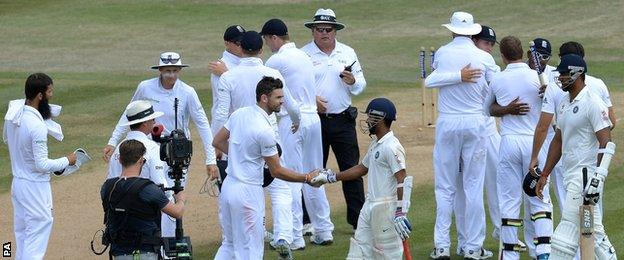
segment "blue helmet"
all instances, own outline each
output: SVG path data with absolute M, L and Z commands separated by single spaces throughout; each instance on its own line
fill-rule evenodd
M 572 75 L 576 73 L 582 74 L 587 72 L 587 67 L 586 63 L 582 57 L 576 54 L 571 54 L 571 53 L 562 56 L 559 64 L 556 69 L 559 73 L 568 73 Z
M 389 99 L 381 97 L 382 98 L 376 98 L 370 101 L 366 109 L 365 113 L 371 115 L 381 116 L 385 119 L 396 120 L 396 109 L 394 104 Z

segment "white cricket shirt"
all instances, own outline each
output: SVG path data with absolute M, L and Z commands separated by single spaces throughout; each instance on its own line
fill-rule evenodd
M 360 94 L 366 88 L 366 82 L 360 62 L 355 52 L 351 47 L 336 41 L 334 50 L 328 55 L 319 49 L 317 45 L 313 41 L 301 48 L 310 58 L 314 67 L 315 86 L 317 95 L 328 101 L 327 113 L 335 114 L 340 113 L 347 109 L 351 104 L 351 96 Z M 345 67 L 350 65 L 355 61 L 352 71 L 356 82 L 352 85 L 345 84 L 339 76 L 342 71 L 344 71 Z
M 399 141 L 394 135 L 392 130 L 378 140 L 375 135 L 369 146 L 366 154 L 362 160 L 362 165 L 368 168 L 368 188 L 367 199 L 379 199 L 387 197 L 397 199 L 397 181 L 394 174 L 406 168 L 405 151 Z
M 274 131 L 269 119 L 269 115 L 259 106 L 255 105 L 237 109 L 230 117 L 223 127 L 230 131 L 230 136 L 228 142 L 228 165 L 226 171 L 229 178 L 234 178 L 241 182 L 252 185 L 262 186 L 263 182 L 264 161 L 264 157 L 269 157 L 277 154 L 277 142 L 275 138 Z
M 10 106 L 5 117 L 3 135 L 5 141 L 8 145 L 13 177 L 31 181 L 46 182 L 50 181 L 50 173 L 62 170 L 69 166 L 69 160 L 65 157 L 54 159 L 48 159 L 48 153 L 47 140 L 48 130 L 47 126 L 38 110 L 21 102 L 10 102 Z M 11 111 L 15 111 L 20 109 L 19 113 L 11 113 Z
M 569 93 L 565 94 L 557 108 L 556 114 L 557 118 L 557 128 L 561 130 L 562 138 L 562 156 L 565 172 L 578 171 L 585 167 L 591 170 L 595 168 L 597 161 L 597 156 L 598 142 L 595 133 L 611 125 L 608 115 L 608 110 L 600 98 L 590 91 L 588 87 L 584 87 L 574 99 L 570 102 Z
M 494 98 L 499 105 L 506 106 L 518 97 L 520 102 L 528 104 L 529 110 L 526 115 L 504 115 L 501 119 L 501 135 L 522 135 L 533 136 L 541 111 L 541 106 L 542 100 L 539 96 L 539 91 L 540 85 L 537 73 L 524 63 L 512 63 L 507 65 L 506 69 L 494 76 L 490 84 L 492 98 Z M 493 102 L 485 102 L 490 104 Z
M 146 152 L 143 157 L 146 159 L 146 163 L 144 164 L 140 173 L 140 177 L 149 179 L 158 185 L 161 184 L 166 184 L 166 176 L 165 167 L 166 163 L 160 160 L 160 145 L 152 140 L 149 139 L 145 133 L 138 131 L 129 131 L 127 136 L 121 143 L 126 140 L 136 140 L 141 142 L 146 148 Z M 123 168 L 119 160 L 119 146 L 117 146 L 109 162 L 109 169 L 107 179 L 115 178 L 120 176 Z
M 206 155 L 205 164 L 216 164 L 215 153 L 212 143 L 212 134 L 209 122 L 202 105 L 194 88 L 190 86 L 178 79 L 171 90 L 163 88 L 158 77 L 143 81 L 139 84 L 135 93 L 130 101 L 143 100 L 147 100 L 151 101 L 154 111 L 162 111 L 164 115 L 155 119 L 156 123 L 164 125 L 164 130 L 163 134 L 167 135 L 175 128 L 174 119 L 174 99 L 178 98 L 179 102 L 178 107 L 178 128 L 183 129 L 187 138 L 191 138 L 189 124 L 192 119 L 198 129 Z M 121 126 L 122 123 L 127 122 L 125 111 L 121 116 L 119 121 L 111 137 L 107 143 L 112 146 L 117 146 L 123 135 L 129 130 L 129 126 Z
M 215 119 L 216 106 L 218 98 L 217 94 L 219 81 L 221 76 L 218 76 L 214 74 L 211 74 L 211 82 L 212 98 L 211 119 Z M 219 60 L 225 63 L 226 67 L 230 70 L 236 67 L 240 62 L 240 57 L 237 56 L 227 51 L 224 51 L 221 59 Z M 212 132 L 214 136 L 218 132 L 219 128 L 216 128 L 214 124 L 212 124 Z

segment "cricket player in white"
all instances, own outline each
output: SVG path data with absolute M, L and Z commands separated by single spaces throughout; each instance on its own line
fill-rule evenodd
M 488 207 L 491 221 L 494 226 L 492 237 L 497 240 L 499 239 L 500 228 L 501 224 L 497 191 L 496 188 L 496 169 L 498 165 L 498 158 L 500 142 L 501 137 L 496 126 L 496 122 L 495 117 L 487 117 L 486 123 L 487 139 L 486 144 L 487 154 L 486 158 L 485 187 L 488 203 Z M 482 76 L 483 72 L 479 69 L 475 69 L 467 65 L 458 72 L 441 73 L 435 70 L 428 76 L 426 80 L 429 87 L 442 87 L 448 85 L 458 84 L 462 82 L 476 82 L 475 80 Z M 456 194 L 454 208 L 456 220 L 456 227 L 458 235 L 458 247 L 457 254 L 463 256 L 464 254 L 463 246 L 465 242 L 464 228 L 466 224 L 464 216 L 465 208 L 465 195 L 462 188 L 458 187 Z M 487 26 L 481 25 L 482 29 L 479 34 L 472 36 L 472 40 L 477 48 L 491 54 L 492 48 L 496 42 L 496 36 L 494 30 Z M 501 70 L 496 64 L 489 64 L 487 59 L 483 65 L 494 74 Z M 488 114 L 489 107 L 484 107 L 484 114 Z M 488 94 L 487 88 L 483 97 Z
M 174 52 L 163 52 L 159 58 L 158 64 L 150 68 L 159 70 L 160 76 L 158 77 L 143 81 L 138 86 L 131 101 L 142 100 L 147 100 L 153 103 L 153 108 L 157 111 L 161 111 L 165 114 L 157 119 L 156 123 L 164 126 L 163 134 L 168 135 L 175 127 L 175 121 L 174 100 L 178 98 L 178 127 L 184 130 L 186 136 L 191 137 L 189 126 L 190 119 L 194 121 L 196 125 L 203 143 L 206 158 L 205 160 L 207 172 L 213 179 L 217 179 L 218 171 L 216 166 L 215 151 L 211 144 L 212 142 L 212 134 L 209 122 L 206 116 L 205 112 L 194 88 L 186 84 L 178 78 L 181 68 L 189 66 L 182 63 L 180 55 Z M 108 162 L 115 148 L 124 134 L 130 129 L 125 124 L 127 120 L 125 113 L 120 116 L 119 122 L 118 122 L 107 145 L 104 149 L 104 159 Z M 163 221 L 161 225 L 162 237 L 171 237 L 175 235 L 175 220 L 163 214 Z M 173 180 L 167 176 L 167 187 L 173 187 Z M 169 169 L 165 166 L 165 172 Z
M 146 160 L 140 173 L 140 177 L 152 180 L 157 185 L 167 185 L 165 168 L 166 163 L 160 160 L 160 145 L 146 136 L 151 133 L 155 123 L 155 119 L 163 115 L 161 111 L 154 111 L 153 107 L 150 101 L 144 100 L 138 100 L 130 103 L 127 107 L 125 113 L 128 122 L 123 124 L 130 126 L 130 130 L 125 138 L 122 142 L 126 140 L 136 140 L 142 143 L 146 148 L 146 154 L 143 156 Z M 119 146 L 117 146 L 109 162 L 109 166 L 107 179 L 109 179 L 121 176 L 123 168 L 119 159 Z
M 520 259 L 517 228 L 522 226 L 523 221 L 519 218 L 522 201 L 529 204 L 536 233 L 536 237 L 524 237 L 527 244 L 537 241 L 536 251 L 537 259 L 542 260 L 547 260 L 550 253 L 550 240 L 553 228 L 552 219 L 552 207 L 547 186 L 544 198 L 529 197 L 522 193 L 522 185 L 530 159 L 534 129 L 537 124 L 541 110 L 540 83 L 536 72 L 530 68 L 522 59 L 523 52 L 520 40 L 513 36 L 507 36 L 500 41 L 500 51 L 506 68 L 494 77 L 490 84 L 491 92 L 485 104 L 490 104 L 495 101 L 499 104 L 508 104 L 517 99 L 528 105 L 529 111 L 524 115 L 503 115 L 501 121 L 501 141 L 497 180 L 501 217 L 501 237 L 503 248 L 503 255 L 500 259 Z M 546 158 L 545 149 L 540 154 L 541 162 Z
M 465 198 L 466 209 L 464 214 L 465 222 L 470 223 L 465 230 L 466 242 L 464 246 L 464 257 L 470 259 L 479 259 L 491 257 L 492 253 L 483 249 L 485 217 L 483 202 L 483 187 L 485 171 L 486 149 L 486 118 L 483 111 L 484 99 L 484 94 L 487 89 L 487 82 L 492 78 L 493 74 L 487 67 L 496 66 L 492 56 L 477 48 L 469 37 L 480 32 L 481 25 L 473 23 L 473 16 L 464 12 L 455 12 L 451 18 L 451 23 L 443 25 L 453 32 L 453 41 L 437 50 L 433 65 L 434 69 L 442 73 L 455 72 L 459 71 L 467 65 L 481 70 L 484 74 L 472 83 L 461 83 L 440 87 L 438 99 L 439 116 L 436 123 L 436 138 L 433 155 L 434 159 L 436 207 L 436 221 L 434 233 L 434 241 L 435 247 L 430 256 L 434 259 L 448 259 L 450 255 L 450 228 L 454 202 L 457 189 L 462 188 L 465 194 L 471 194 Z M 461 175 L 459 169 L 460 163 L 462 167 Z
M 604 153 L 614 154 L 614 145 L 609 149 L 604 149 L 611 140 L 610 128 L 611 124 L 608 115 L 608 110 L 600 98 L 590 91 L 585 84 L 586 63 L 581 56 L 574 54 L 568 54 L 561 57 L 561 61 L 556 70 L 560 73 L 557 81 L 563 91 L 567 92 L 556 109 L 557 129 L 553 140 L 550 145 L 545 165 L 536 187 L 537 195 L 542 198 L 544 188 L 548 183 L 547 179 L 557 162 L 562 158 L 564 170 L 563 175 L 566 191 L 566 197 L 561 219 L 553 235 L 551 260 L 564 260 L 572 259 L 577 251 L 579 243 L 579 207 L 585 199 L 597 205 L 594 209 L 594 221 L 595 255 L 597 259 L 617 259 L 615 251 L 606 234 L 602 222 L 602 214 L 600 208 L 603 184 L 608 174 L 608 165 L 602 166 L 601 163 Z M 589 180 L 584 185 L 584 179 Z
M 318 170 L 307 174 L 301 174 L 280 166 L 277 148 L 277 141 L 269 115 L 275 112 L 279 112 L 284 99 L 283 85 L 279 79 L 265 77 L 258 84 L 256 92 L 257 104 L 235 110 L 215 137 L 213 145 L 228 155 L 227 177 L 224 181 L 219 199 L 219 218 L 223 233 L 223 241 L 214 259 L 263 259 L 264 247 L 263 239 L 264 235 L 264 226 L 263 221 L 265 210 L 263 187 L 263 166 L 267 164 L 272 176 L 291 182 L 308 182 L 318 174 Z
M 14 213 L 14 227 L 16 246 L 15 259 L 44 259 L 53 223 L 52 208 L 53 203 L 50 182 L 50 173 L 67 175 L 67 167 L 77 163 L 77 155 L 73 153 L 57 159 L 48 159 L 47 135 L 49 134 L 60 141 L 64 138 L 60 126 L 50 119 L 59 115 L 61 106 L 49 105 L 48 100 L 52 97 L 54 88 L 52 80 L 48 75 L 41 73 L 35 73 L 28 77 L 25 84 L 26 99 L 14 100 L 9 102 L 7 113 L 4 118 L 3 135 L 3 141 L 8 145 L 13 178 L 11 188 L 11 196 Z
M 264 24 L 261 33 L 266 43 L 274 53 L 267 61 L 265 66 L 278 70 L 283 77 L 292 97 L 300 106 L 301 117 L 298 129 L 294 134 L 292 130 L 292 121 L 285 111 L 278 114 L 279 118 L 279 133 L 285 166 L 298 172 L 307 172 L 322 167 L 323 157 L 320 120 L 317 112 L 313 68 L 312 62 L 306 53 L 296 48 L 295 43 L 290 41 L 286 24 L 278 19 L 271 19 Z M 303 217 L 301 197 L 303 191 L 307 206 L 310 211 L 311 222 L 316 224 L 315 234 L 324 237 L 331 237 L 334 226 L 330 219 L 329 204 L 327 200 L 324 187 L 317 188 L 297 183 L 289 183 L 292 191 L 293 229 L 293 241 L 290 247 L 294 250 L 305 248 L 305 242 L 303 235 Z M 327 209 L 329 210 L 313 211 L 319 208 Z
M 412 177 L 406 177 L 405 151 L 403 147 L 390 129 L 392 121 L 396 121 L 396 109 L 393 103 L 385 98 L 375 98 L 369 104 L 366 110 L 367 118 L 361 126 L 373 138 L 361 163 L 345 171 L 336 174 L 330 170 L 323 171 L 316 177 L 312 179 L 311 185 L 318 186 L 329 183 L 357 178 L 368 174 L 368 191 L 365 203 L 359 215 L 358 226 L 353 237 L 350 241 L 350 247 L 347 259 L 403 259 L 402 241 L 408 238 L 411 231 L 411 225 L 406 216 L 410 201 L 402 201 L 410 196 L 405 194 L 411 192 Z M 409 189 L 404 188 L 405 182 L 409 182 Z
M 281 74 L 276 70 L 263 65 L 262 61 L 259 57 L 262 52 L 262 39 L 259 33 L 252 31 L 248 31 L 244 33 L 241 42 L 241 46 L 243 49 L 243 57 L 240 64 L 235 68 L 224 73 L 221 77 L 218 89 L 218 103 L 213 124 L 221 127 L 230 115 L 230 114 L 243 107 L 252 106 L 256 103 L 255 98 L 256 93 L 255 89 L 262 78 L 267 76 L 283 81 Z M 293 223 L 292 206 L 292 197 L 291 190 L 288 183 L 279 179 L 275 179 L 268 187 L 270 197 L 271 197 L 274 228 L 273 242 L 276 243 L 281 239 L 290 245 L 293 239 L 292 234 Z M 299 124 L 300 112 L 297 104 L 292 99 L 285 86 L 284 90 L 285 94 L 285 104 L 292 122 L 292 128 L 296 131 Z M 278 128 L 275 114 L 270 114 L 269 118 L 278 142 L 281 143 L 277 136 Z

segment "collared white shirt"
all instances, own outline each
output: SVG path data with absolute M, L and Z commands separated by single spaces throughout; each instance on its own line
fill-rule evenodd
M 362 160 L 362 165 L 368 168 L 368 190 L 367 199 L 378 199 L 388 197 L 397 198 L 397 182 L 395 174 L 400 171 L 406 169 L 405 151 L 399 141 L 394 135 L 392 130 L 384 135 L 381 139 L 377 140 L 375 135 L 369 146 L 366 154 Z
M 228 178 L 232 177 L 241 182 L 252 185 L 262 186 L 263 182 L 263 177 L 264 157 L 268 157 L 277 155 L 277 142 L 267 113 L 257 105 L 237 109 L 230 117 L 224 126 L 230 133 L 228 144 L 228 165 L 226 170 Z
M 212 145 L 212 134 L 209 122 L 202 105 L 194 88 L 190 86 L 178 79 L 171 90 L 163 88 L 158 77 L 143 81 L 139 84 L 135 93 L 130 101 L 143 100 L 149 100 L 152 104 L 155 111 L 162 111 L 164 115 L 155 119 L 156 123 L 164 125 L 164 130 L 163 134 L 168 135 L 175 127 L 174 99 L 178 98 L 178 128 L 183 129 L 187 138 L 191 138 L 189 124 L 192 119 L 198 129 L 204 148 L 206 157 L 205 164 L 216 164 L 214 147 Z M 127 122 L 125 111 L 121 116 L 119 121 L 111 137 L 107 143 L 112 146 L 117 146 L 125 132 L 129 130 L 129 126 L 121 126 L 122 123 Z
M 149 179 L 158 185 L 167 183 L 165 168 L 166 163 L 160 160 L 160 145 L 149 139 L 145 133 L 138 131 L 129 131 L 125 140 L 136 140 L 141 142 L 146 148 L 146 152 L 144 157 L 146 161 L 141 170 L 140 177 Z M 109 162 L 109 169 L 107 179 L 109 179 L 121 176 L 122 166 L 119 160 L 119 146 L 117 146 Z
M 218 97 L 217 93 L 218 91 L 218 87 L 219 81 L 221 76 L 218 76 L 214 74 L 211 74 L 211 82 L 212 98 L 211 119 L 215 119 L 216 108 Z M 227 51 L 224 51 L 221 59 L 219 60 L 225 64 L 229 71 L 230 70 L 236 67 L 240 62 L 240 57 L 237 56 Z M 219 128 L 216 128 L 214 124 L 212 126 L 212 132 L 214 136 L 218 132 Z
M 562 155 L 565 172 L 577 171 L 585 167 L 591 171 L 595 168 L 597 161 L 597 157 L 598 141 L 596 137 L 596 132 L 603 129 L 611 126 L 607 108 L 597 95 L 590 91 L 588 87 L 584 87 L 574 99 L 570 102 L 569 93 L 565 94 L 557 108 L 556 112 L 557 120 L 557 128 L 560 129 L 562 137 Z
M 351 47 L 336 41 L 334 50 L 328 55 L 319 49 L 317 45 L 313 41 L 301 48 L 311 59 L 314 69 L 316 95 L 328 101 L 328 105 L 326 113 L 340 113 L 347 109 L 351 104 L 351 96 L 360 94 L 366 88 L 366 83 L 361 65 L 355 52 Z M 355 61 L 352 71 L 356 82 L 352 85 L 345 84 L 339 76 L 346 66 L 350 65 Z
M 501 119 L 501 135 L 522 135 L 533 136 L 541 111 L 541 106 L 542 100 L 539 96 L 540 83 L 537 73 L 524 63 L 511 63 L 501 72 L 494 76 L 490 84 L 491 92 L 487 102 L 488 106 L 495 100 L 499 104 L 503 106 L 507 105 L 517 98 L 519 98 L 519 102 L 528 104 L 529 110 L 526 115 L 504 115 Z
M 296 47 L 295 43 L 290 42 L 281 46 L 277 53 L 273 54 L 266 62 L 266 66 L 278 70 L 283 77 L 293 99 L 299 104 L 302 111 L 316 113 L 316 100 L 314 76 L 312 62 L 307 54 Z
M 427 87 L 436 87 L 428 78 L 435 78 L 435 73 L 456 73 L 469 64 L 473 68 L 481 69 L 484 75 L 476 80 L 476 83 L 467 83 L 461 82 L 461 75 L 458 83 L 441 86 L 439 91 L 438 100 L 438 111 L 442 114 L 483 114 L 485 95 L 488 90 L 487 82 L 491 80 L 495 73 L 498 67 L 490 54 L 477 48 L 469 37 L 457 36 L 451 42 L 441 47 L 436 51 L 433 66 L 435 70 L 425 81 Z
M 48 128 L 41 115 L 38 110 L 30 106 L 11 101 L 10 105 L 23 106 L 21 113 L 15 117 L 11 116 L 7 113 L 5 117 L 3 134 L 8 145 L 13 177 L 31 181 L 46 182 L 50 181 L 50 173 L 65 169 L 69 164 L 67 157 L 55 159 L 49 159 L 47 143 Z
M 213 125 L 219 129 L 224 125 L 230 115 L 238 109 L 247 106 L 252 106 L 256 104 L 256 89 L 259 81 L 266 76 L 277 78 L 284 82 L 282 75 L 277 70 L 264 66 L 261 59 L 254 57 L 247 57 L 241 59 L 239 66 L 224 73 L 221 77 L 217 93 L 218 97 L 216 111 L 213 120 Z M 286 85 L 284 85 L 285 105 L 293 121 L 298 123 L 300 114 L 296 103 L 293 101 Z M 276 122 L 275 115 L 271 114 L 272 120 L 276 128 Z

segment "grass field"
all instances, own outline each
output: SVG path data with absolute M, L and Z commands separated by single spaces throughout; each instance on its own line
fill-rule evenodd
M 374 96 L 410 94 L 413 103 L 420 102 L 419 92 L 413 89 L 419 86 L 417 59 L 419 46 L 439 46 L 449 41 L 449 32 L 439 25 L 447 22 L 452 12 L 458 10 L 470 11 L 478 22 L 492 26 L 499 36 L 516 35 L 525 43 L 536 37 L 544 37 L 552 42 L 554 55 L 561 43 L 571 40 L 579 41 L 584 45 L 590 74 L 602 78 L 611 90 L 618 115 L 624 113 L 620 108 L 624 91 L 624 46 L 624 19 L 621 15 L 624 5 L 622 1 L 481 1 L 468 2 L 444 1 L 295 1 L 276 0 L 264 1 L 151 1 L 147 0 L 121 1 L 58 0 L 54 1 L 0 1 L 0 33 L 2 40 L 0 55 L 6 62 L 0 62 L 0 114 L 4 115 L 9 100 L 23 97 L 23 83 L 28 74 L 38 71 L 49 73 L 55 80 L 55 96 L 52 102 L 64 106 L 63 115 L 57 120 L 64 126 L 65 142 L 50 141 L 51 157 L 60 156 L 81 145 L 98 158 L 120 114 L 140 81 L 156 75 L 149 69 L 160 52 L 168 50 L 178 51 L 191 67 L 183 71 L 181 78 L 196 89 L 205 108 L 210 108 L 211 95 L 207 62 L 219 57 L 223 50 L 222 32 L 230 24 L 241 24 L 248 29 L 259 30 L 265 21 L 274 17 L 282 18 L 289 26 L 292 39 L 300 46 L 311 40 L 310 32 L 303 25 L 320 6 L 333 8 L 341 21 L 348 27 L 337 35 L 339 40 L 355 48 L 363 66 L 368 85 L 364 93 L 353 100 L 362 103 Z M 619 148 L 612 165 L 605 197 L 605 225 L 616 249 L 624 250 L 624 200 L 620 194 L 624 193 L 623 132 L 621 123 L 612 134 Z M 416 229 L 410 241 L 414 259 L 425 259 L 433 246 L 432 237 L 435 209 L 432 183 L 430 178 L 421 181 L 411 198 L 416 206 L 409 215 Z M 336 243 L 330 247 L 310 247 L 294 255 L 299 259 L 336 259 L 345 257 L 351 231 L 344 220 L 345 210 L 341 202 L 332 206 L 332 217 L 336 224 Z M 6 145 L 0 145 L 0 196 L 9 196 L 10 178 L 10 164 Z M 201 259 L 212 257 L 218 245 L 215 241 L 205 244 L 195 244 L 196 255 Z M 418 121 L 421 111 L 414 110 L 399 116 L 401 120 Z M 98 162 L 87 167 L 86 171 L 104 171 Z M 485 246 L 491 250 L 498 247 L 488 236 Z M 494 56 L 500 65 L 500 54 L 495 49 Z M 2 234 L 1 238 L 13 239 L 11 234 Z M 416 129 L 401 129 L 405 135 Z M 2 218 L 12 218 L 3 210 Z M 270 51 L 265 49 L 264 59 L 268 58 Z M 559 62 L 555 56 L 550 65 Z M 274 253 L 267 253 L 266 258 L 273 257 Z

